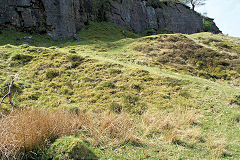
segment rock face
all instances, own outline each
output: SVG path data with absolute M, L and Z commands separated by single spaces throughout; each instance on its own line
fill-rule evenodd
M 189 33 L 194 33 L 199 32 L 203 30 L 203 25 L 202 18 L 195 12 L 191 10 L 186 6 L 181 4 L 174 4 L 170 5 L 162 3 L 162 6 L 155 8 L 148 5 L 146 1 L 126 0 L 117 0 L 112 3 L 111 11 L 108 14 L 108 21 L 112 22 L 121 26 L 133 29 L 134 31 L 141 32 L 147 28 L 151 28 L 156 30 L 161 29 L 167 29 L 174 32 Z
M 84 24 L 91 18 L 91 6 L 88 0 L 0 0 L 0 24 L 10 24 L 18 28 L 32 29 L 36 31 L 43 32 L 47 31 L 53 39 L 64 39 L 73 36 L 77 30 L 81 29 Z
M 86 24 L 87 24 L 89 20 L 96 20 L 100 18 L 118 25 L 122 27 L 130 29 L 136 32 L 141 32 L 147 29 L 151 28 L 157 31 L 157 30 L 166 29 L 174 32 L 187 33 L 196 33 L 204 30 L 203 20 L 201 16 L 184 5 L 179 3 L 175 4 L 162 3 L 157 6 L 152 5 L 151 1 L 135 0 L 104 0 L 107 2 L 97 6 L 95 4 L 96 0 L 0 0 L 0 24 L 11 25 L 18 28 L 31 29 L 37 32 L 48 32 L 51 37 L 59 40 L 71 37 Z M 218 33 L 220 32 L 214 23 L 213 28 L 214 28 L 213 32 Z M 103 5 L 109 6 L 107 8 Z

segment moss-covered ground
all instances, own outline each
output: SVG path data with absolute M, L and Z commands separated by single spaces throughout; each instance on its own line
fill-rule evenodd
M 137 128 L 135 133 L 141 140 L 141 145 L 130 143 L 122 143 L 117 145 L 103 144 L 97 145 L 89 144 L 92 152 L 100 159 L 240 159 L 240 104 L 239 100 L 240 92 L 240 39 L 221 35 L 214 35 L 210 33 L 200 33 L 191 35 L 175 34 L 165 34 L 143 37 L 126 30 L 127 38 L 125 39 L 121 32 L 121 28 L 107 23 L 92 23 L 77 34 L 84 40 L 78 42 L 71 39 L 63 41 L 53 41 L 46 35 L 32 34 L 33 38 L 27 41 L 31 46 L 22 43 L 27 42 L 23 37 L 30 34 L 13 31 L 3 31 L 0 35 L 0 98 L 8 92 L 8 86 L 11 78 L 15 78 L 13 101 L 19 108 L 58 109 L 72 110 L 79 109 L 93 114 L 109 112 L 116 114 L 127 112 L 136 124 Z M 0 111 L 7 113 L 11 108 L 6 99 L 1 106 Z M 191 112 L 196 121 L 190 123 L 187 119 Z

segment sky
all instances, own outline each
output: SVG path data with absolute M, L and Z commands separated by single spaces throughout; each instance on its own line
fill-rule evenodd
M 206 5 L 199 7 L 196 8 L 197 11 L 201 13 L 202 13 L 206 12 L 208 17 L 213 18 L 214 18 L 214 21 L 220 29 L 224 34 L 228 34 L 229 36 L 240 37 L 240 0 L 206 0 Z

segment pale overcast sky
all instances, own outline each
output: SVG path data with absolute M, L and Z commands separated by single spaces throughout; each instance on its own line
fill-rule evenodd
M 227 34 L 231 36 L 240 37 L 240 0 L 206 0 L 206 5 L 201 7 L 196 8 L 197 11 L 201 13 L 202 13 L 206 12 L 208 17 L 213 18 L 218 27 L 222 30 L 224 34 Z

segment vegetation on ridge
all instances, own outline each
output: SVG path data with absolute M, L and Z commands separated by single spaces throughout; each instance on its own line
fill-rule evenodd
M 240 158 L 239 137 L 240 132 L 239 127 L 239 97 L 240 93 L 239 82 L 239 39 L 210 33 L 202 33 L 190 35 L 176 34 L 165 34 L 143 37 L 127 31 L 127 40 L 121 33 L 121 28 L 107 23 L 92 23 L 78 34 L 84 41 L 77 42 L 71 39 L 64 41 L 52 41 L 45 35 L 35 35 L 29 40 L 30 46 L 21 44 L 25 41 L 24 37 L 29 34 L 12 31 L 4 31 L 0 36 L 0 97 L 7 93 L 10 79 L 15 77 L 13 102 L 24 111 L 9 112 L 11 107 L 7 103 L 7 98 L 0 108 L 3 115 L 0 120 L 0 139 L 0 155 L 12 158 L 22 156 L 26 159 L 32 157 L 40 159 L 50 158 L 55 159 L 65 158 L 70 159 L 78 159 L 76 153 L 81 153 L 83 157 L 91 156 L 97 159 L 209 159 L 236 159 Z

